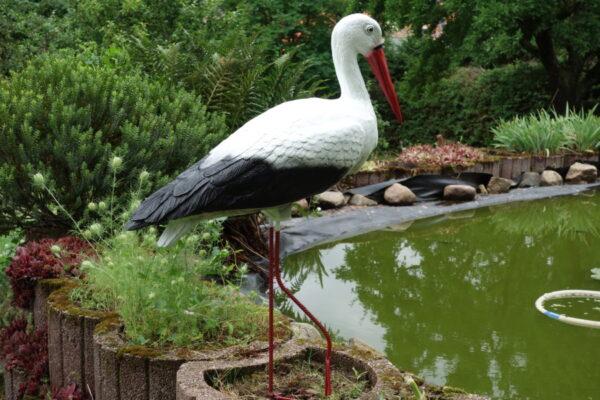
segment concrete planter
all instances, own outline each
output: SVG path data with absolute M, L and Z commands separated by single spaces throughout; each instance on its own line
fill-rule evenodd
M 34 327 L 37 329 L 47 330 L 48 318 L 47 300 L 51 293 L 72 282 L 72 279 L 66 278 L 59 278 L 57 279 L 46 279 L 37 281 L 35 286 L 34 293 L 33 307 L 32 310 Z
M 3 376 L 4 382 L 4 400 L 21 400 L 21 397 L 17 394 L 19 394 L 19 386 L 27 381 L 27 377 L 25 373 L 17 369 L 14 369 L 10 371 L 4 370 Z M 2 368 L 4 365 L 2 362 Z
M 260 370 L 264 371 L 267 365 L 267 355 L 265 354 L 258 358 L 240 360 L 235 362 L 223 361 L 201 361 L 185 363 L 180 369 L 177 376 L 177 400 L 230 400 L 235 399 L 220 392 L 209 384 L 211 378 L 217 374 L 222 373 L 245 375 Z M 359 358 L 352 354 L 352 349 L 337 349 L 332 354 L 332 368 L 352 371 L 353 368 L 360 373 L 366 373 L 369 383 L 367 390 L 358 400 L 376 399 L 378 394 L 391 390 L 393 382 L 400 382 L 402 377 L 399 371 L 383 357 L 372 354 Z M 316 347 L 314 342 L 297 340 L 299 341 L 292 341 L 277 349 L 275 357 L 276 362 L 302 360 L 310 358 L 319 362 L 324 362 L 325 350 L 321 347 Z
M 72 303 L 69 298 L 70 291 L 79 285 L 79 280 L 68 280 L 61 288 L 51 293 L 47 300 L 48 316 L 48 343 L 50 382 L 52 389 L 56 389 L 74 383 L 86 394 L 89 390 L 94 395 L 94 367 L 95 363 L 93 349 L 93 333 L 97 324 L 106 318 L 114 317 L 117 313 L 107 312 L 96 312 L 83 309 Z
M 254 342 L 246 346 L 236 346 L 220 349 L 199 351 L 187 349 L 159 349 L 136 346 L 128 346 L 122 334 L 122 325 L 118 318 L 110 318 L 101 322 L 96 328 L 94 335 L 95 385 L 95 400 L 176 400 L 176 382 L 177 372 L 182 364 L 192 361 L 228 360 L 223 362 L 228 363 L 257 354 L 266 353 L 267 343 L 263 341 Z M 292 325 L 292 331 L 297 332 Z
M 344 346 L 338 345 L 332 354 L 332 368 L 361 373 L 365 373 L 368 380 L 368 386 L 358 400 L 377 400 L 383 398 L 414 398 L 411 390 L 404 382 L 404 376 L 411 374 L 400 371 L 395 367 L 380 353 L 369 348 Z M 219 373 L 226 373 L 230 376 L 238 375 L 243 376 L 260 370 L 264 371 L 267 365 L 267 355 L 265 354 L 258 358 L 235 361 L 199 361 L 189 362 L 182 365 L 177 375 L 177 400 L 232 400 L 237 399 L 219 391 L 210 385 L 211 379 Z M 275 356 L 276 362 L 310 358 L 319 362 L 323 362 L 325 355 L 325 350 L 315 341 L 296 340 L 287 343 L 278 349 Z M 418 378 L 416 378 L 428 399 L 451 400 L 486 400 L 486 398 L 468 394 L 456 389 L 445 387 L 436 387 L 428 385 Z

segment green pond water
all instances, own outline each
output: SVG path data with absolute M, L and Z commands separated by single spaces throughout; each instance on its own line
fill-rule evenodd
M 418 221 L 359 236 L 288 257 L 283 264 L 284 279 L 295 290 L 298 297 L 334 332 L 344 338 L 356 337 L 385 352 L 389 360 L 401 369 L 412 371 L 433 384 L 460 387 L 467 391 L 502 399 L 554 399 L 579 400 L 600 399 L 600 330 L 568 325 L 551 319 L 538 312 L 534 305 L 536 298 L 547 292 L 566 289 L 600 290 L 600 281 L 591 278 L 590 269 L 600 267 L 600 193 L 593 192 L 571 197 L 510 204 Z M 600 303 L 595 300 L 570 299 L 546 302 L 546 308 L 555 312 L 586 319 L 600 320 Z M 298 310 L 283 299 L 279 306 L 296 316 Z

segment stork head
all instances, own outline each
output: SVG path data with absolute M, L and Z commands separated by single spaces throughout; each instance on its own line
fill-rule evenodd
M 345 46 L 357 54 L 361 54 L 366 57 L 397 119 L 402 123 L 403 120 L 397 96 L 390 75 L 383 50 L 383 45 L 384 41 L 381 28 L 375 20 L 364 14 L 351 14 L 341 19 L 334 28 L 332 35 L 332 46 Z
M 382 31 L 378 23 L 370 17 L 364 14 L 351 14 L 341 19 L 334 28 L 332 35 L 333 41 L 337 38 L 341 39 L 345 45 L 350 47 L 358 54 L 366 56 L 376 47 L 383 45 L 384 40 L 382 36 Z

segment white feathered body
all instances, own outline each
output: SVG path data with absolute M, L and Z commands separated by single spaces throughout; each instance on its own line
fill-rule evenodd
M 349 169 L 349 173 L 358 170 L 375 147 L 378 139 L 376 118 L 371 103 L 352 99 L 338 99 L 332 100 L 316 98 L 310 98 L 286 102 L 272 108 L 249 121 L 217 146 L 204 159 L 202 165 L 209 166 L 227 157 L 260 157 L 276 168 L 299 168 L 327 164 Z

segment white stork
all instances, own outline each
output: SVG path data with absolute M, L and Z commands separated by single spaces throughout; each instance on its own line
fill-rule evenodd
M 192 229 L 201 219 L 245 214 L 263 211 L 275 222 L 289 218 L 292 202 L 324 191 L 348 174 L 358 171 L 377 144 L 377 124 L 372 104 L 358 65 L 357 54 L 366 56 L 397 118 L 401 120 L 400 107 L 389 75 L 382 48 L 383 41 L 381 29 L 376 21 L 364 14 L 352 14 L 340 20 L 333 29 L 332 40 L 333 61 L 341 89 L 341 96 L 337 99 L 312 98 L 289 101 L 272 108 L 252 119 L 171 182 L 148 197 L 132 215 L 126 229 L 133 230 L 150 225 L 169 223 L 158 242 L 158 246 L 169 246 Z
M 279 222 L 290 217 L 292 202 L 324 191 L 348 174 L 358 171 L 377 144 L 377 122 L 370 98 L 358 65 L 357 55 L 361 54 L 367 58 L 396 117 L 402 122 L 401 112 L 382 49 L 384 40 L 379 24 L 367 15 L 353 14 L 340 20 L 333 30 L 331 43 L 334 64 L 342 95 L 337 99 L 310 98 L 286 102 L 270 109 L 248 122 L 174 180 L 148 197 L 132 215 L 125 229 L 134 230 L 150 225 L 168 223 L 158 242 L 158 246 L 169 246 L 193 228 L 201 220 L 221 216 L 239 215 L 263 211 L 275 225 L 275 240 L 271 227 L 269 242 L 269 298 L 270 318 L 269 341 L 269 398 L 284 398 L 273 393 L 273 275 L 283 289 L 322 330 L 328 342 L 325 366 L 325 395 L 331 394 L 330 368 L 331 341 L 326 330 L 283 285 L 279 273 Z

